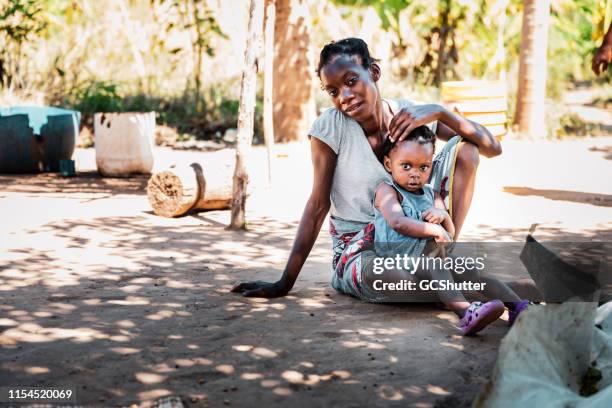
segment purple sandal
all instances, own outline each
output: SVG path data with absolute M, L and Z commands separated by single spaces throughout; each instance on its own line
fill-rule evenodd
M 503 302 L 499 300 L 495 300 L 484 303 L 478 301 L 472 302 L 459 322 L 459 327 L 462 331 L 464 336 L 474 335 L 499 318 L 503 313 L 505 309 Z
M 514 310 L 509 310 L 508 316 L 509 314 L 508 322 L 510 326 L 512 326 L 518 317 L 520 313 L 521 313 L 525 310 L 531 305 L 533 305 L 533 303 L 527 300 L 522 300 L 522 301 L 518 303 Z

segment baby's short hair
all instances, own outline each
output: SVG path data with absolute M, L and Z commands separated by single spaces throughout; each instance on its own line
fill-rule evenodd
M 431 143 L 435 153 L 435 148 L 436 136 L 434 132 L 432 132 L 428 126 L 423 125 L 413 129 L 410 133 L 402 142 L 410 141 L 414 141 L 420 144 L 424 144 Z M 384 156 L 388 156 L 393 149 L 398 145 L 398 142 L 392 142 L 388 136 L 384 145 Z

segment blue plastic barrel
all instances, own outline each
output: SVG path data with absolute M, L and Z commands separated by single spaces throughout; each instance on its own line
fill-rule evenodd
M 20 106 L 18 107 L 0 108 L 0 173 L 21 173 L 58 172 L 60 168 L 60 160 L 70 160 L 74 151 L 79 130 L 81 112 L 51 107 Z

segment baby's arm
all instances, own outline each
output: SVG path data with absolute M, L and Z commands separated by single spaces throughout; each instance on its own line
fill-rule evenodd
M 455 233 L 454 225 L 450 216 L 448 212 L 445 207 L 444 202 L 440 195 L 435 191 L 434 206 L 429 209 L 422 214 L 423 220 L 427 222 L 437 224 L 441 224 L 444 229 L 453 237 Z
M 433 238 L 439 242 L 443 242 L 448 241 L 447 233 L 442 226 L 433 223 L 420 221 L 406 216 L 403 211 L 400 203 L 398 199 L 397 191 L 391 186 L 385 183 L 381 183 L 377 189 L 375 196 L 375 206 L 383 215 L 389 226 L 402 235 L 419 238 Z

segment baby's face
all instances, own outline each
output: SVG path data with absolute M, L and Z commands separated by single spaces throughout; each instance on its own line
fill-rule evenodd
M 418 193 L 428 181 L 431 171 L 433 156 L 433 145 L 429 143 L 422 144 L 415 141 L 402 141 L 390 151 L 389 155 L 385 157 L 384 162 L 385 167 L 391 174 L 394 181 L 401 187 L 409 192 Z

